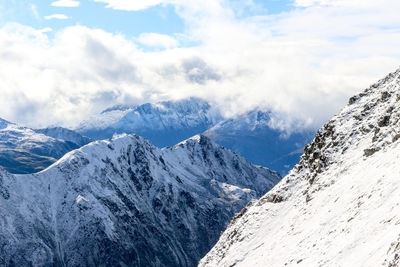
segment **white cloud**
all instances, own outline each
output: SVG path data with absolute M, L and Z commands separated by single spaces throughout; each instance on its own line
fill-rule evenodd
M 187 0 L 175 4 L 178 13 L 186 23 L 186 32 L 179 36 L 179 41 L 186 40 L 199 44 L 191 47 L 176 47 L 170 43 L 170 49 L 153 52 L 147 52 L 137 48 L 135 42 L 141 39 L 129 40 L 122 36 L 80 26 L 70 27 L 55 33 L 55 39 L 50 41 L 46 34 L 31 28 L 13 24 L 0 29 L 0 60 L 4 63 L 0 67 L 0 117 L 19 122 L 40 125 L 59 123 L 74 124 L 87 116 L 115 103 L 138 103 L 191 96 L 203 97 L 222 107 L 227 114 L 233 115 L 258 107 L 272 110 L 275 114 L 274 125 L 288 129 L 307 125 L 318 127 L 346 103 L 348 98 L 398 67 L 400 60 L 400 18 L 397 11 L 400 7 L 399 0 L 372 1 L 367 0 L 357 6 L 339 1 L 334 5 L 312 5 L 276 15 L 236 17 L 228 2 L 221 0 L 203 0 L 200 7 L 195 0 Z
M 64 20 L 69 19 L 69 17 L 63 14 L 53 14 L 51 15 L 50 15 L 43 17 L 47 20 L 55 19 Z
M 52 28 L 48 27 L 44 28 L 39 30 L 40 33 L 46 33 L 51 32 L 54 30 Z
M 33 14 L 36 19 L 40 19 L 40 16 L 36 5 L 32 4 L 31 6 L 31 10 Z
M 137 41 L 142 44 L 147 46 L 154 47 L 170 48 L 177 47 L 179 43 L 176 39 L 168 35 L 155 33 L 143 33 L 138 37 Z
M 93 0 L 96 2 L 100 2 L 105 3 L 108 5 L 105 7 L 119 10 L 136 11 L 149 8 L 149 7 L 158 5 L 168 1 L 162 0 Z
M 80 1 L 70 0 L 58 0 L 60 1 L 55 1 L 51 3 L 51 6 L 60 7 L 79 7 L 80 5 Z

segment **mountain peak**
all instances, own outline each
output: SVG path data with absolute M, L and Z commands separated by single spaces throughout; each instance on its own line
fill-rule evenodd
M 209 143 L 213 143 L 210 138 L 202 134 L 197 134 L 179 143 L 174 146 L 175 147 L 181 146 L 190 143 L 197 143 L 201 145 L 204 144 Z

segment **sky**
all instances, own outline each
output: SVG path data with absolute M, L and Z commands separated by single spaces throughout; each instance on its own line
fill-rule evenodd
M 343 107 L 351 97 L 398 68 L 400 60 L 400 1 L 396 0 L 185 0 L 36 0 L 0 0 L 0 117 L 32 128 L 58 125 L 73 128 L 88 117 L 116 104 L 138 104 L 168 100 L 177 100 L 192 96 L 204 98 L 222 110 L 227 117 L 232 117 L 257 108 L 274 113 L 274 127 L 289 131 L 318 128 Z

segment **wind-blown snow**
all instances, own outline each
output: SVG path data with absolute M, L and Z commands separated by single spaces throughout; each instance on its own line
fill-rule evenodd
M 307 146 L 299 164 L 272 190 L 256 202 L 252 203 L 235 217 L 214 248 L 200 262 L 199 266 L 369 266 L 398 266 L 400 249 L 400 216 L 398 212 L 400 204 L 400 146 L 399 142 L 400 136 L 398 125 L 400 118 L 400 69 L 372 86 L 359 95 L 351 98 L 348 105 L 319 131 L 312 143 Z

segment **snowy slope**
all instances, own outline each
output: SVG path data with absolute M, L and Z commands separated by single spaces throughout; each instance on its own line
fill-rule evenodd
M 37 174 L 23 175 L 12 175 L 0 169 L 0 246 L 0 265 L 33 266 L 195 266 L 200 258 L 213 246 L 233 215 L 246 205 L 249 200 L 259 197 L 279 181 L 280 175 L 265 168 L 255 166 L 230 151 L 215 144 L 203 136 L 196 136 L 171 148 L 159 149 L 144 139 L 135 135 L 128 136 L 124 135 L 111 140 L 97 141 L 69 153 L 49 168 Z
M 235 217 L 216 245 L 202 260 L 199 266 L 398 266 L 400 247 L 400 146 L 399 142 L 400 136 L 399 126 L 400 114 L 400 69 L 372 86 L 359 95 L 351 98 L 348 105 L 319 131 L 313 141 L 307 146 L 299 164 L 272 190 L 258 201 L 254 202 Z
M 86 136 L 96 139 L 103 139 L 112 137 L 115 133 L 119 134 L 124 133 L 135 133 L 148 139 L 157 146 L 161 147 L 174 145 L 178 142 L 196 134 L 201 133 L 217 123 L 220 119 L 220 115 L 216 112 L 212 110 L 211 106 L 204 100 L 196 98 L 190 98 L 185 100 L 160 102 L 155 104 L 148 103 L 137 107 L 121 106 L 117 106 L 106 110 L 97 116 L 94 116 L 85 121 L 78 127 L 76 131 Z
M 267 167 L 278 171 L 282 174 L 287 174 L 298 162 L 304 147 L 307 143 L 311 141 L 315 132 L 309 131 L 291 133 L 288 137 L 281 131 L 270 126 L 271 122 L 270 113 L 255 110 L 232 119 L 224 120 L 205 132 L 204 134 L 213 140 L 213 141 L 238 153 L 253 163 Z
M 47 167 L 68 152 L 79 147 L 81 145 L 65 140 L 57 139 L 41 133 L 29 128 L 23 127 L 17 124 L 0 119 L 0 166 L 2 166 L 12 173 L 30 173 L 39 171 Z

